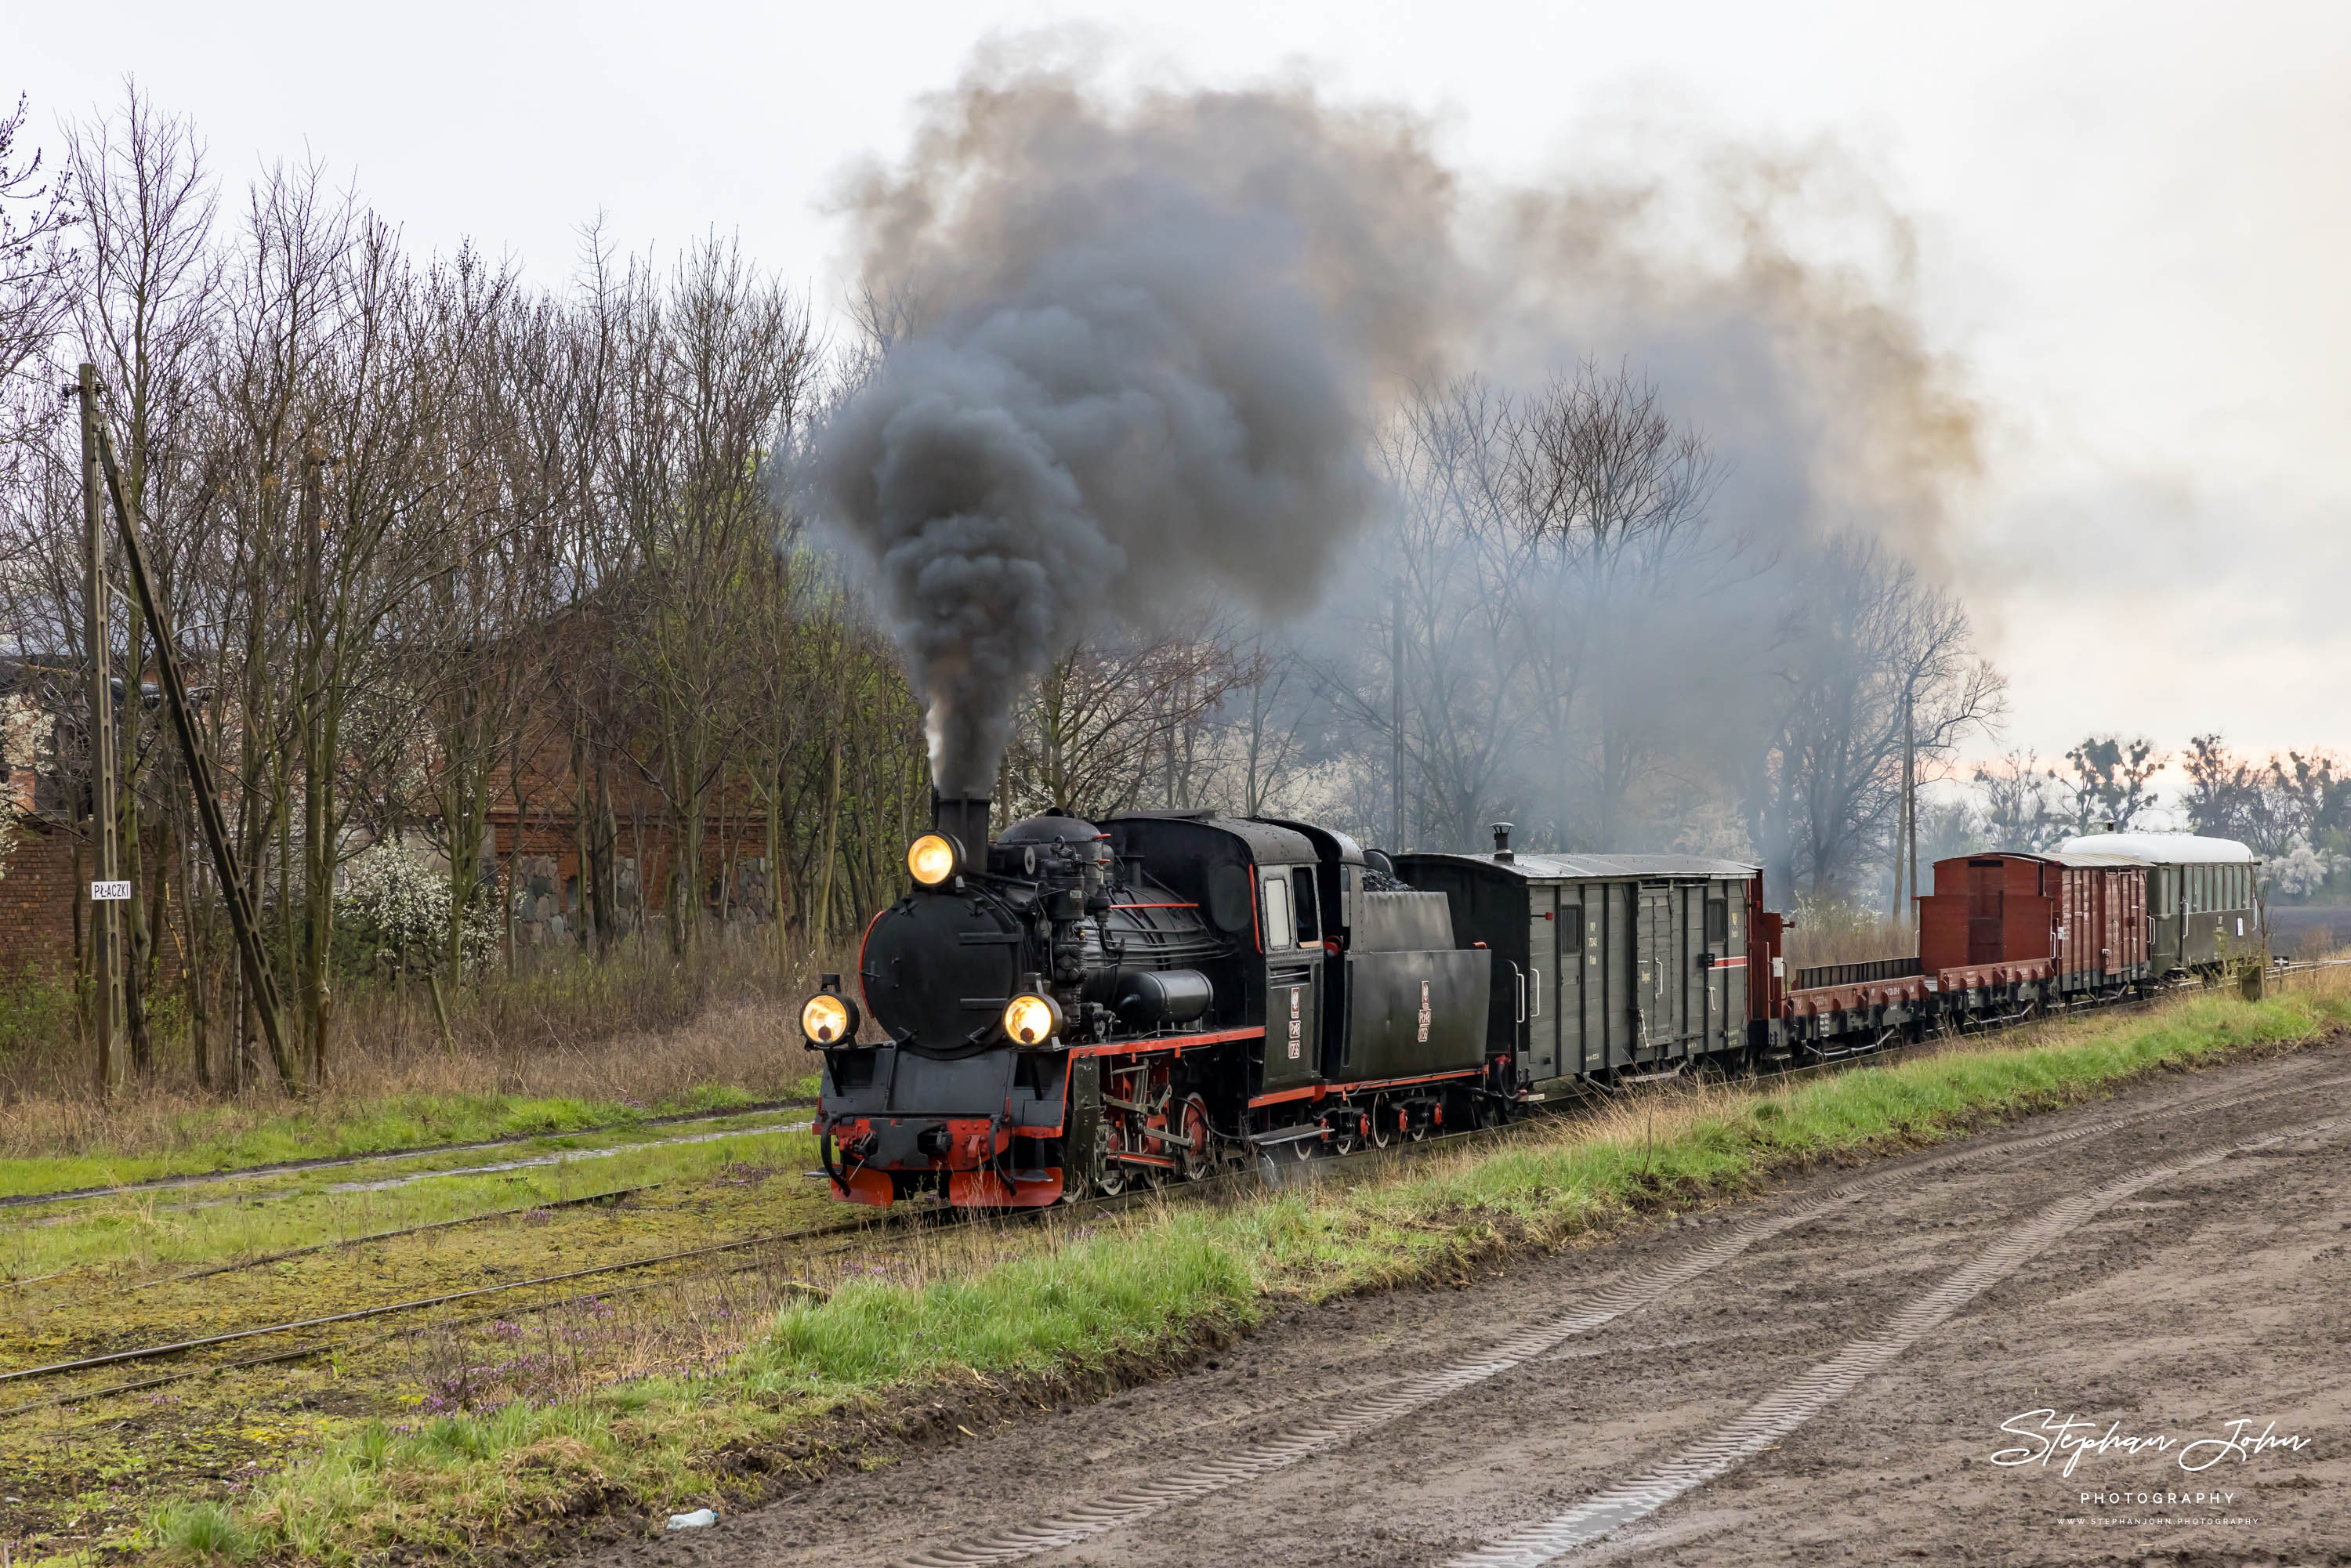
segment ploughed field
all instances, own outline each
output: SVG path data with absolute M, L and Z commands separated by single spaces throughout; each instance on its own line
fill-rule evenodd
M 0 1534 L 17 1556 L 126 1543 L 134 1526 L 169 1496 L 238 1497 L 326 1442 L 381 1423 L 396 1431 L 448 1411 L 564 1396 L 619 1380 L 720 1365 L 820 1275 L 851 1265 L 863 1237 L 803 1174 L 816 1160 L 802 1109 L 586 1135 L 532 1138 L 419 1158 L 378 1157 L 272 1175 L 139 1188 L 59 1202 L 23 1201 L 53 1187 L 37 1160 L 5 1161 L 0 1242 Z M 205 1340 L 218 1343 L 56 1371 L 48 1367 Z

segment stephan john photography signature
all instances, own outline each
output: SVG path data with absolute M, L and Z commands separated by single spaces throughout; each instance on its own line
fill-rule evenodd
M 2071 1413 L 2061 1418 L 2053 1407 L 2022 1412 L 2000 1424 L 2000 1432 L 2024 1439 L 2021 1444 L 1993 1452 L 1990 1462 L 2002 1467 L 2047 1466 L 2062 1460 L 2062 1475 L 2070 1479 L 2085 1456 L 2172 1454 L 2182 1471 L 2200 1473 L 2231 1459 L 2242 1464 L 2271 1451 L 2299 1453 L 2312 1441 L 2306 1435 L 2276 1433 L 2276 1423 L 2238 1418 L 2220 1424 L 2220 1436 L 2125 1433 L 2119 1421 L 2109 1422 L 2102 1432 L 2097 1422 Z

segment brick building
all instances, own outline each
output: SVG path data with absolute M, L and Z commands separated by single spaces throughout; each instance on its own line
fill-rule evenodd
M 86 841 L 68 810 L 61 754 L 78 751 L 71 695 L 80 676 L 65 660 L 0 659 L 0 980 L 72 969 L 88 906 L 81 889 L 89 875 Z M 497 779 L 481 848 L 502 879 L 512 873 L 517 895 L 517 940 L 525 946 L 558 946 L 576 938 L 580 926 L 580 851 L 592 835 L 580 832 L 568 758 L 560 737 L 549 736 L 515 776 Z M 609 828 L 616 910 L 625 922 L 664 918 L 674 839 L 659 795 L 641 781 L 615 779 Z M 732 921 L 769 919 L 764 818 L 737 799 L 713 798 L 703 838 L 703 904 L 707 914 Z M 169 969 L 177 946 L 175 933 L 158 931 L 159 956 Z M 438 837 L 430 821 L 412 824 L 423 841 Z

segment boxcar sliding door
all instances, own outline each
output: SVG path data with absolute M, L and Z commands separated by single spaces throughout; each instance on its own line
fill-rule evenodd
M 1638 887 L 1635 922 L 1637 1036 L 1634 1059 L 1644 1063 L 1659 1060 L 1677 1035 L 1674 1014 L 1680 988 L 1673 956 L 1677 945 L 1672 887 L 1662 883 L 1644 883 Z
M 1559 1048 L 1560 987 L 1558 982 L 1560 936 L 1557 921 L 1558 889 L 1554 885 L 1538 883 L 1528 886 L 1529 927 L 1528 961 L 1520 1003 L 1525 1019 L 1526 1065 L 1538 1083 L 1562 1075 Z

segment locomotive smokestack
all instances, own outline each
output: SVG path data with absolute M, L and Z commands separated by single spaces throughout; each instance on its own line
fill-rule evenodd
M 1513 824 L 1506 821 L 1492 823 L 1492 831 L 1494 844 L 1494 858 L 1500 862 L 1510 862 L 1515 860 L 1510 846 L 1510 836 Z
M 944 796 L 935 791 L 933 799 L 933 824 L 935 830 L 954 838 L 966 853 L 977 855 L 989 841 L 989 800 L 986 798 Z

